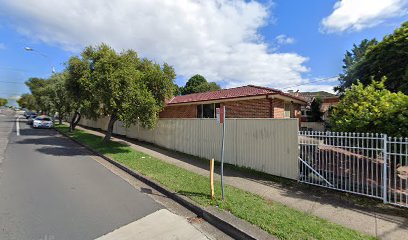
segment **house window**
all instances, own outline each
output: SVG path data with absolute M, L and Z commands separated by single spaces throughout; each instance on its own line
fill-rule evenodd
M 284 103 L 284 117 L 286 118 L 290 118 L 291 116 L 291 103 Z
M 211 104 L 203 104 L 197 105 L 197 118 L 215 118 L 216 116 L 216 108 L 219 108 L 220 106 L 220 104 L 218 103 L 213 103 Z
M 197 118 L 202 118 L 203 116 L 202 105 L 200 104 L 201 105 L 197 105 Z

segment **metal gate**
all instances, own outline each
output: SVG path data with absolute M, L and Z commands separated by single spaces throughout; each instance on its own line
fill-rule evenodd
M 300 131 L 299 136 L 299 180 L 305 183 L 376 198 L 383 199 L 384 203 L 389 203 L 404 207 L 408 207 L 408 138 L 389 138 L 383 134 L 361 133 L 325 132 L 307 131 Z

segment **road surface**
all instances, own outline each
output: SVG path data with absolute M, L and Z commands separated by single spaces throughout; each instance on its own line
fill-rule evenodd
M 205 233 L 187 222 L 185 218 L 171 212 L 148 195 L 140 191 L 97 161 L 92 157 L 88 151 L 68 139 L 61 136 L 55 130 L 45 129 L 33 129 L 26 124 L 22 116 L 18 123 L 13 112 L 0 113 L 0 239 L 21 240 L 30 239 L 57 240 L 64 239 L 75 240 L 98 239 L 136 239 L 140 237 L 152 239 L 164 238 L 169 239 L 204 239 L 213 238 L 210 233 Z

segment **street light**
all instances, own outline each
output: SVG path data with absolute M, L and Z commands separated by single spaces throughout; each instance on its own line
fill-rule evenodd
M 52 67 L 52 73 L 55 73 L 56 72 L 54 67 L 51 61 L 47 55 L 43 53 L 33 49 L 34 48 L 29 47 L 25 47 L 24 50 L 29 52 L 33 52 L 38 54 L 44 57 L 45 58 L 51 63 Z

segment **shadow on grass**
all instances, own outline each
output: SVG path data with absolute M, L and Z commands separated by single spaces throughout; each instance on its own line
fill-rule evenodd
M 177 193 L 181 195 L 183 195 L 189 197 L 198 197 L 205 198 L 209 200 L 211 200 L 211 196 L 208 194 L 200 193 L 196 192 L 184 191 L 178 191 Z

